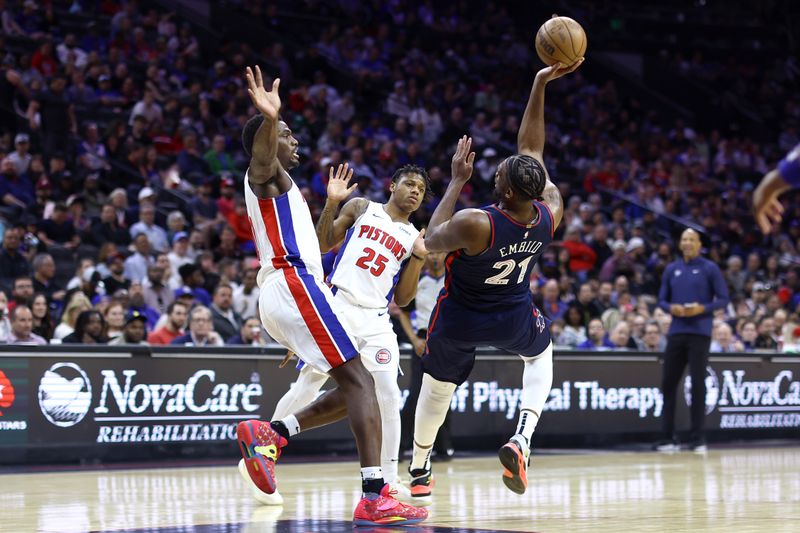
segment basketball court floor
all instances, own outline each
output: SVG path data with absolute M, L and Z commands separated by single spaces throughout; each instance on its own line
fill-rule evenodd
M 430 520 L 413 528 L 357 528 L 361 531 L 466 532 L 505 531 L 570 532 L 677 532 L 681 531 L 800 532 L 800 448 L 777 448 L 713 449 L 704 455 L 690 453 L 608 452 L 543 453 L 536 455 L 531 467 L 529 491 L 521 497 L 507 490 L 501 482 L 499 462 L 492 456 L 465 458 L 434 465 L 436 484 Z M 286 500 L 282 507 L 264 507 L 255 503 L 236 469 L 236 457 L 228 465 L 172 468 L 75 470 L 0 474 L 0 532 L 146 531 L 151 532 L 326 532 L 353 531 L 352 513 L 359 494 L 358 469 L 354 462 L 294 463 L 277 465 L 279 487 Z

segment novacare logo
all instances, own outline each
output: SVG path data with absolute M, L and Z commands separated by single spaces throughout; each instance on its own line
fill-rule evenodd
M 260 383 L 215 383 L 216 373 L 212 370 L 198 370 L 183 383 L 157 384 L 134 383 L 138 370 L 123 370 L 123 383 L 118 380 L 116 372 L 112 370 L 104 370 L 100 372 L 104 379 L 98 406 L 94 409 L 95 414 L 109 414 L 109 403 L 116 404 L 116 408 L 120 414 L 140 414 L 146 411 L 153 414 L 163 413 L 234 413 L 243 411 L 252 412 L 258 410 L 260 404 L 252 402 L 264 393 Z M 213 385 L 210 395 L 200 395 L 196 389 L 202 385 Z
M 800 381 L 793 381 L 793 373 L 789 370 L 780 371 L 771 381 L 749 381 L 745 379 L 746 370 L 722 370 L 721 375 L 721 384 L 712 368 L 707 366 L 706 385 L 706 413 L 711 413 L 716 407 L 722 412 L 731 412 L 752 410 L 758 408 L 762 411 L 779 411 L 787 406 L 800 406 Z M 691 379 L 687 376 L 684 386 L 684 391 L 687 404 L 691 406 Z
M 722 370 L 723 381 L 718 406 L 734 406 L 738 407 L 749 406 L 779 406 L 800 405 L 800 381 L 792 381 L 793 375 L 792 371 L 786 370 L 780 371 L 772 381 L 745 381 L 745 370 L 738 370 L 734 371 Z

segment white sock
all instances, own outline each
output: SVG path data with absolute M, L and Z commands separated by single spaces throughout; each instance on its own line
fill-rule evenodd
M 452 395 L 456 388 L 455 384 L 436 380 L 428 374 L 424 374 L 420 393 L 415 415 L 414 447 L 411 465 L 411 470 L 422 469 L 429 469 L 429 460 L 432 447 L 439 429 L 443 422 L 449 409 Z
M 289 415 L 279 420 L 284 424 L 287 429 L 289 433 L 290 437 L 295 435 L 300 432 L 300 428 L 299 423 L 297 419 L 294 415 Z
M 398 475 L 398 466 L 401 431 L 400 404 L 400 392 L 397 382 L 397 378 L 395 372 L 373 372 L 372 374 L 375 384 L 376 395 L 380 409 L 382 424 L 382 437 L 381 464 L 385 483 L 395 483 Z
M 412 459 L 410 467 L 410 470 L 430 470 L 430 458 L 433 445 L 425 447 L 418 445 L 415 440 L 413 447 Z
M 385 482 L 383 479 L 382 469 L 378 466 L 372 466 L 370 467 L 362 467 L 361 470 L 362 492 L 362 497 L 364 497 L 372 500 L 378 497 L 381 492 Z
M 516 433 L 512 439 L 520 444 L 524 444 L 523 451 L 528 451 L 533 434 L 552 387 L 553 373 L 553 345 L 551 342 L 546 349 L 539 355 L 532 358 L 522 357 L 524 362 L 523 383 L 520 404 L 520 413 Z
M 301 369 L 294 385 L 288 390 L 278 402 L 271 420 L 280 420 L 290 414 L 295 413 L 309 404 L 316 399 L 317 395 L 322 387 L 328 379 L 327 375 L 314 371 L 308 364 Z
M 371 467 L 361 467 L 361 476 L 362 480 L 368 480 L 381 479 L 383 476 L 381 467 L 377 466 Z

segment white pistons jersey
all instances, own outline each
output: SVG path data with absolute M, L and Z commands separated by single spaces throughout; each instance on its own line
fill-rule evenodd
M 247 172 L 244 181 L 244 191 L 246 206 L 261 267 L 258 276 L 258 285 L 261 286 L 269 274 L 289 268 L 296 268 L 299 274 L 307 272 L 319 280 L 324 280 L 319 243 L 309 209 L 305 199 L 297 186 L 293 181 L 290 189 L 282 195 L 268 199 L 258 198 L 251 188 Z
M 358 306 L 378 309 L 387 307 L 392 298 L 393 292 L 405 262 L 410 258 L 419 231 L 410 223 L 395 222 L 385 211 L 382 204 L 370 201 L 366 210 L 347 231 L 344 241 L 338 253 L 332 270 L 329 276 L 335 294 L 341 291 L 346 300 Z

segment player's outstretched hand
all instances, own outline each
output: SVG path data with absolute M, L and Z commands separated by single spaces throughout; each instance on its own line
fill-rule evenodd
M 339 164 L 335 174 L 333 167 L 330 168 L 329 175 L 329 180 L 327 186 L 327 196 L 330 201 L 340 202 L 346 199 L 353 193 L 357 186 L 357 182 L 348 188 L 348 184 L 353 176 L 353 169 L 349 167 L 349 163 Z
M 585 58 L 581 58 L 570 66 L 565 66 L 559 62 L 540 70 L 537 74 L 537 78 L 539 78 L 546 83 L 552 81 L 575 71 L 584 62 Z
M 413 244 L 412 249 L 412 253 L 417 256 L 421 258 L 426 258 L 429 252 L 426 249 L 424 240 L 426 229 L 423 228 L 419 233 Z
M 771 198 L 759 198 L 759 204 L 754 203 L 755 218 L 757 223 L 763 234 L 767 235 L 771 233 L 773 229 L 781 224 L 784 207 L 778 200 L 778 195 L 776 194 Z
M 248 86 L 248 92 L 253 103 L 260 112 L 267 117 L 273 120 L 278 119 L 281 106 L 281 102 L 278 91 L 280 83 L 280 79 L 276 78 L 273 82 L 271 90 L 267 90 L 264 86 L 262 74 L 259 66 L 255 66 L 255 72 L 249 67 L 246 68 L 246 78 Z
M 779 199 L 784 187 L 774 185 L 780 179 L 776 177 L 776 173 L 774 172 L 769 174 L 759 185 L 753 193 L 753 208 L 755 219 L 763 234 L 767 235 L 782 223 L 782 219 L 784 212 L 784 208 Z
M 465 135 L 459 139 L 456 151 L 452 159 L 451 170 L 453 179 L 465 182 L 469 180 L 473 171 L 473 164 L 475 157 L 475 152 L 470 152 L 472 141 L 471 137 Z

